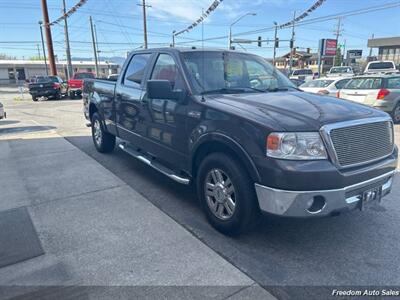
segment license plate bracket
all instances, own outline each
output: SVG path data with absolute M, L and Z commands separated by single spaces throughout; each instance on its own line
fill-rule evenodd
M 365 191 L 361 194 L 360 205 L 360 210 L 363 210 L 372 203 L 380 202 L 382 197 L 382 186 L 380 186 L 378 187 L 372 188 Z

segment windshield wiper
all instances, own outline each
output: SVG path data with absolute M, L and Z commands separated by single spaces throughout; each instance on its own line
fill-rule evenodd
M 201 93 L 202 95 L 206 94 L 219 93 L 236 93 L 255 92 L 260 92 L 264 93 L 268 91 L 267 90 L 250 87 L 238 87 L 236 88 L 223 88 L 211 90 L 204 91 Z
M 300 90 L 300 89 L 290 86 L 284 86 L 275 88 L 269 89 L 268 89 L 265 91 L 272 92 L 287 91 L 290 89 L 299 90 Z
M 221 88 L 219 89 L 207 90 L 202 92 L 201 94 L 203 95 L 207 94 L 220 93 L 240 93 L 245 92 L 245 89 L 243 88 Z

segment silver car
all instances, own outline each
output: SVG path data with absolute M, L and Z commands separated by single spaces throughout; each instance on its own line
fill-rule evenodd
M 2 103 L 0 103 L 0 119 L 6 118 L 6 113 L 4 109 L 4 107 Z
M 377 74 L 375 75 L 366 75 L 352 78 L 343 89 L 339 92 L 338 97 L 360 103 L 365 104 L 384 111 L 390 114 L 396 123 L 400 122 L 400 75 L 382 75 Z
M 306 82 L 298 87 L 305 92 L 315 93 L 325 95 L 333 96 L 335 97 L 338 91 L 339 90 L 343 88 L 350 80 L 350 78 L 319 78 L 321 79 L 317 79 L 310 81 Z

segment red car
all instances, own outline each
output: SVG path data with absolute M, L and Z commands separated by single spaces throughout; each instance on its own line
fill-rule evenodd
M 86 79 L 90 78 L 91 79 L 95 78 L 95 74 L 91 72 L 77 72 L 79 73 L 75 73 L 72 79 L 68 80 L 68 94 L 70 98 L 81 97 L 82 92 L 83 80 Z

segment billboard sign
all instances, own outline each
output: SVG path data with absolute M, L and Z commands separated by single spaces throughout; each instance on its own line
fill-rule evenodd
M 337 47 L 337 40 L 335 39 L 325 39 L 324 41 L 324 45 L 322 55 L 325 56 L 334 56 L 336 55 Z
M 350 59 L 357 59 L 362 57 L 362 50 L 348 50 L 347 53 L 347 58 Z

